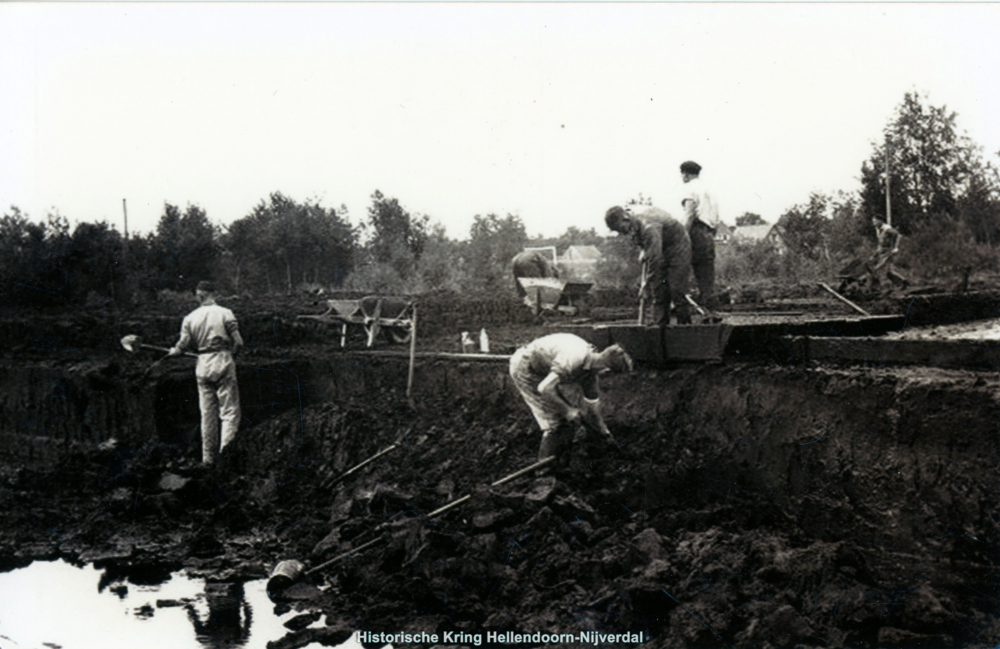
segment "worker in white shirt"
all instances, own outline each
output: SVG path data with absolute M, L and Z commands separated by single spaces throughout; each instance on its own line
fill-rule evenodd
M 692 258 L 692 268 L 699 291 L 699 304 L 713 313 L 718 308 L 715 293 L 715 233 L 720 223 L 717 203 L 700 178 L 701 165 L 693 161 L 686 161 L 679 166 L 684 184 L 684 191 L 682 202 L 685 214 L 685 220 L 691 242 Z
M 539 338 L 516 351 L 510 360 L 510 376 L 542 430 L 538 459 L 559 456 L 579 424 L 601 434 L 609 441 L 615 441 L 600 412 L 600 397 L 598 377 L 605 372 L 629 372 L 632 368 L 632 358 L 618 345 L 613 345 L 600 352 L 584 339 L 570 333 L 556 333 Z M 564 384 L 575 384 L 582 390 L 583 403 L 574 404 L 558 388 Z
M 223 448 L 233 440 L 237 432 L 241 417 L 236 369 L 233 357 L 244 344 L 238 328 L 237 320 L 231 310 L 216 304 L 216 289 L 211 282 L 203 281 L 197 285 L 196 296 L 201 306 L 186 316 L 183 321 L 179 341 L 170 351 L 171 356 L 179 355 L 192 343 L 198 354 L 196 373 L 201 415 L 202 463 L 207 466 L 214 464 Z

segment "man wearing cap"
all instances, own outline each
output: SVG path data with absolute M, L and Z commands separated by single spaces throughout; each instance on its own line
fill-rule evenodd
M 644 280 L 640 290 L 640 298 L 651 296 L 654 325 L 670 325 L 671 305 L 673 301 L 673 314 L 678 324 L 691 324 L 690 308 L 684 297 L 691 270 L 691 243 L 685 225 L 660 208 L 651 207 L 638 214 L 632 215 L 618 205 L 607 210 L 605 217 L 606 224 L 612 230 L 631 237 L 641 250 L 640 259 L 643 265 Z
M 214 464 L 221 450 L 235 438 L 241 418 L 236 370 L 233 356 L 243 347 L 243 341 L 239 332 L 237 320 L 231 310 L 216 304 L 215 299 L 216 290 L 212 282 L 202 281 L 197 285 L 196 296 L 201 306 L 186 316 L 182 323 L 180 338 L 175 346 L 169 352 L 171 356 L 179 355 L 192 343 L 198 352 L 196 371 L 201 416 L 202 462 L 207 466 Z
M 613 442 L 613 438 L 600 413 L 599 375 L 607 372 L 622 373 L 632 370 L 632 360 L 619 345 L 613 345 L 598 353 L 595 347 L 576 335 L 565 333 L 556 333 L 539 338 L 516 351 L 510 359 L 510 376 L 543 431 L 538 460 L 559 456 L 577 426 L 581 423 Z M 583 403 L 574 404 L 560 389 L 561 385 L 578 385 L 583 394 Z
M 715 278 L 715 233 L 719 223 L 718 209 L 717 204 L 699 177 L 702 166 L 693 161 L 686 161 L 680 165 L 681 176 L 685 185 L 682 203 L 685 214 L 685 220 L 691 242 L 692 256 L 692 267 L 699 292 L 699 303 L 710 311 L 715 311 L 717 304 L 714 290 Z

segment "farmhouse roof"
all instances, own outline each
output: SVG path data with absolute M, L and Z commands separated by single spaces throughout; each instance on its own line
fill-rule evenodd
M 762 224 L 764 225 L 737 226 L 733 232 L 733 238 L 751 241 L 760 241 L 767 238 L 774 226 L 770 224 Z

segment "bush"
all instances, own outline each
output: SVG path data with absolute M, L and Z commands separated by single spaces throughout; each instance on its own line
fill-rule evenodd
M 967 270 L 991 270 L 997 268 L 997 252 L 987 244 L 977 244 L 970 228 L 964 223 L 945 214 L 938 214 L 914 226 L 912 236 L 902 238 L 900 252 L 896 260 L 897 264 L 908 271 L 912 276 L 930 280 L 935 279 L 959 277 Z
M 721 291 L 728 286 L 736 300 L 742 293 L 757 294 L 763 285 L 773 288 L 772 293 L 785 297 L 809 295 L 819 282 L 830 282 L 837 274 L 837 261 L 825 258 L 812 259 L 781 250 L 767 240 L 748 243 L 733 243 L 716 246 L 716 261 L 717 290 Z

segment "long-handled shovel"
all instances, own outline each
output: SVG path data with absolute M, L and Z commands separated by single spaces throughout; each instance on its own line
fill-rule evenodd
M 648 263 L 644 258 L 641 263 L 640 300 L 639 304 L 638 323 L 639 327 L 645 325 L 645 310 L 646 294 L 648 279 Z
M 307 570 L 304 563 L 295 559 L 282 561 L 276 565 L 267 584 L 267 591 L 271 593 L 282 591 L 298 581 L 302 577 L 311 575 L 345 558 L 375 545 L 388 539 L 383 532 L 374 539 L 334 557 L 327 561 Z M 492 483 L 490 488 L 499 486 L 543 467 L 554 461 L 555 457 L 549 457 L 534 463 Z M 433 518 L 469 501 L 472 496 L 467 495 L 449 503 L 426 515 L 425 519 Z M 375 530 L 381 532 L 387 524 L 379 525 Z
M 128 351 L 132 353 L 136 353 L 141 349 L 148 349 L 156 351 L 161 351 L 167 354 L 154 362 L 145 370 L 138 380 L 129 387 L 129 391 L 134 394 L 135 392 L 150 373 L 161 363 L 169 357 L 169 349 L 150 345 L 143 344 L 140 336 L 134 335 L 127 335 L 120 340 L 122 346 Z M 197 353 L 185 352 L 184 355 L 193 357 L 197 357 Z
M 129 352 L 135 353 L 140 349 L 146 349 L 168 353 L 171 352 L 169 348 L 162 347 L 144 344 L 141 337 L 137 335 L 127 335 L 121 339 L 121 345 Z M 190 352 L 183 352 L 183 355 L 197 358 L 197 354 Z
M 386 454 L 398 448 L 399 442 L 393 444 L 348 470 L 338 476 L 329 478 L 321 483 L 322 488 L 327 489 L 335 485 L 345 478 Z

